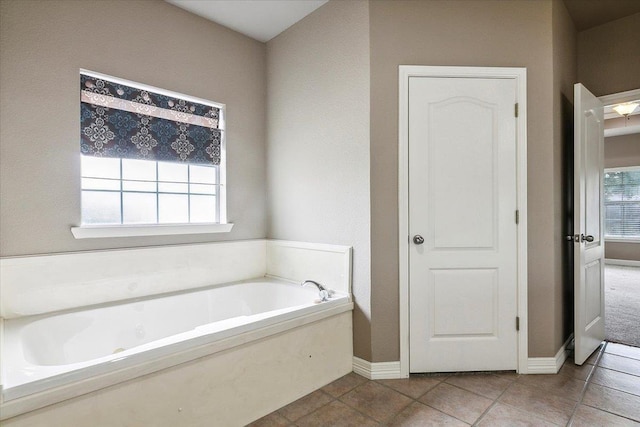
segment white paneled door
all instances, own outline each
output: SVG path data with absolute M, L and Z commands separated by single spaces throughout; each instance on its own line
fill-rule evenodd
M 603 194 L 604 142 L 604 123 L 602 102 L 587 90 L 583 85 L 578 83 L 574 87 L 574 224 L 576 234 L 572 237 L 575 245 L 574 258 L 574 281 L 575 363 L 581 365 L 601 343 L 604 339 L 604 255 L 603 222 L 603 207 L 602 198 Z
M 409 372 L 426 372 L 508 370 L 516 369 L 518 361 L 518 334 L 516 328 L 518 286 L 517 203 L 516 78 L 436 77 L 410 76 L 408 84 L 409 249 Z

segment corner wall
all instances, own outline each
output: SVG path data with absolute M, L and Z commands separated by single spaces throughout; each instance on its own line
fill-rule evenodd
M 638 28 L 640 28 L 640 12 L 587 30 L 581 31 L 578 35 L 578 78 L 594 95 L 601 96 L 640 88 L 640 54 L 638 54 Z
M 578 33 L 578 80 L 597 96 L 601 96 L 640 88 L 640 56 L 638 52 L 638 28 L 640 28 L 640 12 L 631 16 L 619 19 Z M 640 165 L 638 158 L 638 144 L 630 141 L 638 141 L 639 134 L 605 139 L 605 167 L 616 167 Z M 637 243 L 610 243 L 605 244 L 605 258 L 620 259 L 640 260 L 640 256 Z
M 552 35 L 552 1 L 516 1 L 476 0 L 444 1 L 374 1 L 370 4 L 371 71 L 371 142 L 372 306 L 372 362 L 399 360 L 398 257 L 398 65 L 439 65 L 527 67 L 528 97 L 528 129 L 529 283 L 529 357 L 554 356 L 558 350 L 556 332 L 561 326 L 557 324 L 556 293 L 562 287 L 557 267 L 555 248 L 558 237 L 556 233 L 557 166 L 553 160 L 556 153 L 554 134 L 554 97 Z
M 277 239 L 353 245 L 353 291 L 356 308 L 354 312 L 354 352 L 356 356 L 369 359 L 371 354 L 370 329 L 370 285 L 369 110 L 369 3 L 365 1 L 331 1 L 267 43 L 268 130 L 267 145 L 268 237 Z
M 555 283 L 553 301 L 554 305 L 553 312 L 554 319 L 553 342 L 556 349 L 560 348 L 574 330 L 574 278 L 573 269 L 574 243 L 566 241 L 563 236 L 573 233 L 573 198 L 574 92 L 574 85 L 577 81 L 577 30 L 562 0 L 553 0 L 552 8 L 553 54 L 553 126 L 554 150 L 553 154 L 554 194 L 554 223 L 553 242 Z
M 266 236 L 264 140 L 266 91 L 265 45 L 162 1 L 40 0 L 1 0 L 0 5 L 0 228 L 0 256 L 6 256 L 228 240 L 262 238 Z M 236 224 L 231 234 L 74 240 L 70 231 L 71 226 L 80 224 L 80 172 L 79 139 L 80 127 L 79 68 L 83 68 L 227 104 L 227 154 L 228 220 Z

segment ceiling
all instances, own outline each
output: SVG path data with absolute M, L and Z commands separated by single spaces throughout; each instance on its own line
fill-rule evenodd
M 329 0 L 164 0 L 172 4 L 262 42 L 270 40 L 327 2 Z M 640 0 L 563 0 L 576 26 L 577 31 L 581 31 L 640 12 Z
M 172 4 L 262 42 L 267 42 L 327 2 L 329 0 L 306 0 L 302 1 L 286 0 L 164 0 Z
M 575 24 L 577 31 L 581 31 L 640 12 L 640 0 L 564 0 L 565 5 Z

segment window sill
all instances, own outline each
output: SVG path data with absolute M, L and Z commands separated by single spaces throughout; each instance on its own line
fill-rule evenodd
M 609 238 L 605 237 L 605 243 L 640 243 L 640 239 L 636 239 L 634 238 L 630 239 L 616 238 Z
M 175 235 L 198 234 L 223 233 L 230 232 L 233 226 L 233 223 L 219 224 L 188 224 L 134 225 L 93 226 L 71 227 L 71 231 L 75 239 L 98 238 L 127 237 L 152 236 Z

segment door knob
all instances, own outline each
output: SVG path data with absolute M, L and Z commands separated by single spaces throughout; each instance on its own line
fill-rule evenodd
M 592 242 L 594 241 L 594 237 L 591 235 L 587 235 L 581 234 L 580 238 L 581 242 L 585 242 L 584 241 L 588 242 Z
M 416 245 L 420 245 L 424 243 L 424 238 L 420 235 L 416 235 L 413 237 L 413 241 Z

